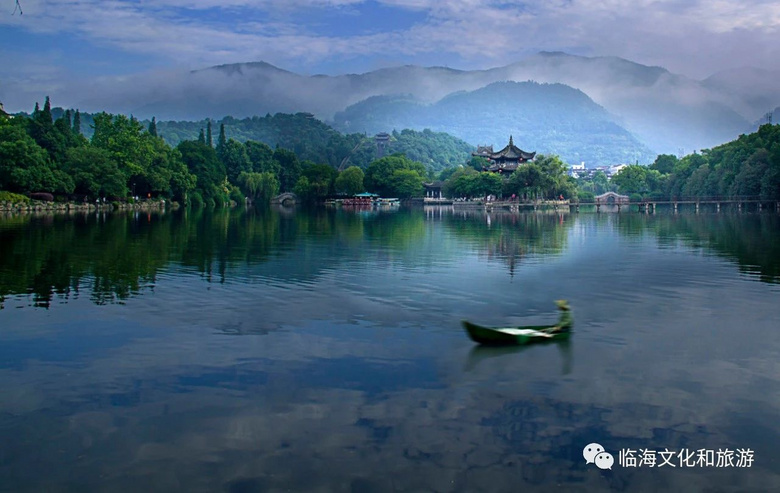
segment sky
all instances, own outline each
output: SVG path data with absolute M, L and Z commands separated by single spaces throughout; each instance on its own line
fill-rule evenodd
M 646 65 L 656 65 L 699 80 L 721 70 L 745 67 L 780 69 L 780 1 L 767 0 L 557 0 L 514 2 L 485 0 L 20 0 L 21 16 L 14 0 L 0 0 L 0 99 L 10 111 L 30 110 L 30 95 L 56 93 L 65 86 L 147 72 L 194 70 L 225 63 L 264 61 L 299 74 L 322 74 L 360 73 L 384 67 L 411 64 L 468 69 L 481 69 L 509 64 L 540 51 L 558 51 L 585 56 L 618 56 Z

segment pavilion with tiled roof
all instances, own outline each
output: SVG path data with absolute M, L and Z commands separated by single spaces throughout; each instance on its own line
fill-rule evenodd
M 491 164 L 483 169 L 487 171 L 502 173 L 515 171 L 520 165 L 535 158 L 536 152 L 526 152 L 514 145 L 512 136 L 510 134 L 509 144 L 498 152 L 492 152 L 492 146 L 479 146 L 477 152 L 472 153 L 472 155 L 487 158 Z

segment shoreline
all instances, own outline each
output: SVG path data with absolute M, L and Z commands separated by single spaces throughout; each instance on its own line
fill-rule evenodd
M 163 211 L 168 209 L 175 210 L 181 206 L 176 202 L 172 202 L 162 199 L 158 200 L 150 200 L 134 203 L 123 203 L 117 202 L 95 203 L 55 202 L 32 200 L 28 203 L 14 202 L 0 202 L 0 213 L 9 214 L 23 214 L 44 212 L 45 213 L 90 212 L 135 211 Z

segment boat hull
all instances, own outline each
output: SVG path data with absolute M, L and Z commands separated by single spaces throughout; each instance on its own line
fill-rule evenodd
M 485 327 L 466 321 L 462 321 L 463 325 L 469 336 L 475 342 L 486 345 L 524 345 L 538 343 L 545 343 L 568 339 L 572 333 L 568 330 L 564 330 L 554 332 L 550 330 L 555 326 L 535 326 L 513 327 L 497 328 L 499 327 Z

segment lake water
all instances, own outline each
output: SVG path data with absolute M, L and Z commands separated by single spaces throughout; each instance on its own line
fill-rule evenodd
M 0 491 L 324 491 L 770 491 L 780 485 L 780 216 L 774 212 L 733 214 L 490 214 L 447 210 L 353 211 L 320 210 L 0 217 Z M 568 343 L 505 349 L 475 347 L 460 326 L 462 318 L 490 325 L 538 324 L 556 320 L 554 299 L 569 299 L 576 326 Z M 583 459 L 584 446 L 596 442 L 615 457 L 611 471 Z M 627 467 L 627 450 L 646 451 L 641 467 Z M 708 450 L 717 461 L 731 453 L 733 467 L 706 466 Z M 704 462 L 679 462 L 702 449 Z M 658 468 L 665 451 L 675 452 L 670 464 Z

